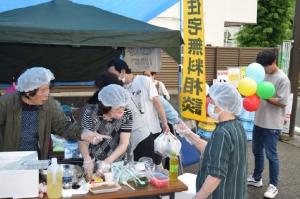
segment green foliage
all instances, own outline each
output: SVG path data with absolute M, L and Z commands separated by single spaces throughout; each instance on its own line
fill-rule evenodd
M 237 34 L 237 39 L 239 46 L 244 47 L 275 47 L 281 44 L 283 40 L 288 40 L 292 38 L 293 19 L 295 10 L 295 0 L 258 0 L 257 24 L 253 25 L 248 25 L 244 26 L 242 30 Z

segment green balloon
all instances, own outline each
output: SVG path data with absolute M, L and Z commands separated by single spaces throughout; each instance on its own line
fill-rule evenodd
M 274 96 L 275 92 L 275 88 L 273 84 L 271 82 L 267 82 L 263 81 L 265 82 L 260 83 L 257 88 L 257 94 L 260 98 L 264 99 L 268 99 Z

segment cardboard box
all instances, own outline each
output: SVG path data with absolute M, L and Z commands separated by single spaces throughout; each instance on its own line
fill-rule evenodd
M 25 152 L 0 152 L 0 198 L 27 198 L 38 197 L 39 175 L 39 171 L 36 169 L 25 169 L 23 163 L 29 160 L 38 160 L 37 151 L 27 151 Z

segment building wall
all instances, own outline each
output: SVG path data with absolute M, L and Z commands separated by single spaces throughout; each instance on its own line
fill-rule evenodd
M 162 13 L 153 19 L 148 22 L 149 23 L 153 25 L 159 26 L 167 28 L 174 30 L 179 30 L 180 28 L 180 3 L 178 2 Z
M 214 46 L 224 46 L 224 27 L 232 25 L 240 25 L 245 24 L 256 23 L 257 11 L 257 0 L 218 0 L 204 0 L 203 4 L 204 8 L 204 20 L 205 38 L 206 44 Z M 180 3 L 178 2 L 167 10 L 148 22 L 149 23 L 154 25 L 176 30 L 180 30 Z
M 206 45 L 217 46 L 223 46 L 224 40 L 224 29 L 225 9 L 225 0 L 219 1 L 221 0 L 204 0 L 204 31 L 205 41 Z
M 257 13 L 257 0 L 226 0 L 225 7 L 225 17 L 224 21 L 227 22 L 231 22 L 243 24 L 254 24 L 256 23 Z

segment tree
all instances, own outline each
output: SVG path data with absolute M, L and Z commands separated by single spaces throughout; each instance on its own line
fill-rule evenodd
M 237 41 L 239 46 L 244 47 L 275 47 L 278 45 L 282 44 L 283 40 L 288 40 L 292 38 L 292 30 L 293 20 L 295 9 L 295 0 L 258 0 L 257 24 L 244 26 L 237 36 Z

